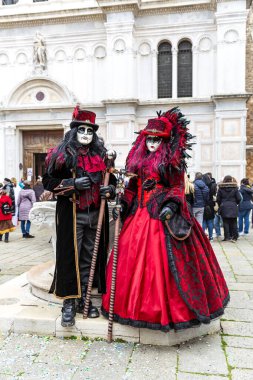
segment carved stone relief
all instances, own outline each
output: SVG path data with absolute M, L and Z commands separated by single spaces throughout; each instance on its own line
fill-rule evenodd
M 139 51 L 140 55 L 145 56 L 150 54 L 151 53 L 151 49 L 150 45 L 146 42 L 143 42 L 139 47 Z
M 9 59 L 8 55 L 4 53 L 0 53 L 0 65 L 7 65 L 9 63 Z
M 16 58 L 16 62 L 21 65 L 26 64 L 28 62 L 28 58 L 26 54 L 22 52 L 18 53 Z
M 204 37 L 200 39 L 199 44 L 199 51 L 203 52 L 207 52 L 211 50 L 212 48 L 212 43 L 211 39 L 207 37 Z
M 98 46 L 95 48 L 94 55 L 95 57 L 99 59 L 101 59 L 105 57 L 106 57 L 106 50 L 104 46 Z
M 75 51 L 74 55 L 74 59 L 80 61 L 85 59 L 86 55 L 85 50 L 81 48 L 79 48 Z
M 227 43 L 236 43 L 239 39 L 239 35 L 237 31 L 235 30 L 229 30 L 225 32 L 224 37 L 224 41 Z
M 47 61 L 47 56 L 46 45 L 45 40 L 42 34 L 38 32 L 36 32 L 33 45 L 33 60 L 35 68 L 36 69 L 44 70 L 46 69 Z
M 63 62 L 67 60 L 67 57 L 65 51 L 63 49 L 59 49 L 61 50 L 56 51 L 55 56 L 55 60 L 59 62 Z
M 120 38 L 116 40 L 114 44 L 114 50 L 118 53 L 123 53 L 126 49 L 126 44 L 124 40 Z

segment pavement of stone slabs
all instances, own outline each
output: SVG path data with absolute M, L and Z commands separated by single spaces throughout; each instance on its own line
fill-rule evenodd
M 42 379 L 75 380 L 90 380 L 94 379 L 119 380 L 231 380 L 253 380 L 253 228 L 249 235 L 241 237 L 237 243 L 223 242 L 215 240 L 212 244 L 230 289 L 231 301 L 221 321 L 221 333 L 203 337 L 172 347 L 156 346 L 128 343 L 119 341 L 109 344 L 102 340 L 83 340 L 79 338 L 63 339 L 48 336 L 22 335 L 14 334 L 0 335 L 0 380 L 38 380 Z M 0 243 L 0 284 L 5 282 L 25 272 L 35 265 L 52 260 L 52 250 L 47 232 L 38 230 L 33 226 L 34 239 L 22 239 L 19 229 L 10 235 L 10 243 Z

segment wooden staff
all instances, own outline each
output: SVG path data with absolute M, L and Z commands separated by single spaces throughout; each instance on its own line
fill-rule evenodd
M 100 209 L 99 212 L 97 228 L 94 246 L 91 264 L 89 276 L 87 289 L 83 314 L 83 319 L 87 319 L 88 315 L 89 307 L 90 300 L 95 271 L 98 251 L 103 221 L 106 199 L 101 199 Z M 104 186 L 108 186 L 109 182 L 110 174 L 110 169 L 108 168 L 105 175 L 104 182 Z M 116 156 L 116 154 L 114 151 L 114 157 L 109 158 L 109 152 L 107 153 L 108 159 L 108 165 L 106 166 L 113 166 L 113 162 Z
M 113 318 L 114 312 L 115 291 L 116 287 L 116 276 L 117 270 L 118 250 L 118 242 L 119 234 L 120 222 L 120 218 L 118 214 L 117 220 L 115 222 L 115 233 L 113 251 L 113 259 L 112 272 L 111 285 L 110 300 L 109 313 L 108 334 L 108 343 L 111 343 L 112 341 Z M 120 214 L 120 208 L 119 206 L 118 211 Z
M 125 174 L 125 171 L 121 170 L 119 175 L 117 187 L 117 198 L 116 207 L 118 212 L 118 216 L 115 222 L 115 232 L 114 236 L 113 255 L 112 276 L 111 281 L 110 302 L 109 307 L 109 311 L 108 334 L 107 339 L 108 343 L 112 343 L 113 318 L 114 314 L 114 303 L 115 299 L 116 281 L 117 270 L 118 252 L 118 244 L 120 225 L 121 198 L 121 196 L 124 191 L 124 179 L 123 175 Z

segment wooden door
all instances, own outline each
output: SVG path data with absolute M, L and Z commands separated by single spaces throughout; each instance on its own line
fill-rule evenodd
M 32 178 L 33 182 L 39 175 L 43 175 L 44 167 L 44 162 L 45 156 L 49 148 L 56 146 L 62 140 L 63 136 L 63 130 L 38 130 L 34 131 L 23 131 L 23 177 L 28 178 L 27 168 L 32 168 Z

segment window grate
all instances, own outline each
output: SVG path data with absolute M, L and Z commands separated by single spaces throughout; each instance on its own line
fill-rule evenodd
M 183 41 L 179 44 L 178 51 L 178 97 L 192 97 L 192 44 L 188 41 Z
M 15 4 L 19 1 L 17 0 L 2 0 L 2 5 L 10 5 Z
M 166 42 L 159 44 L 158 51 L 158 98 L 171 98 L 172 96 L 172 54 L 171 47 L 170 43 Z

